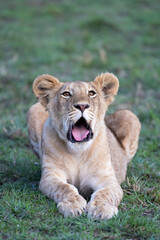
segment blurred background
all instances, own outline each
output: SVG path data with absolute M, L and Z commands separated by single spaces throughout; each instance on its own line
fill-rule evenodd
M 159 86 L 159 70 L 160 36 L 159 25 L 160 21 L 159 12 L 159 1 L 139 0 L 132 1 L 124 0 L 121 1 L 111 0 L 92 1 L 88 0 L 75 1 L 69 0 L 65 1 L 39 0 L 18 1 L 20 0 L 6 1 L 1 0 L 0 27 L 0 72 L 1 108 L 13 110 L 14 105 L 14 112 L 21 106 L 23 109 L 25 104 L 31 104 L 34 97 L 31 92 L 32 83 L 36 76 L 46 72 L 53 75 L 63 81 L 78 80 L 89 81 L 94 79 L 97 74 L 108 71 L 117 75 L 120 81 L 120 95 L 124 94 L 124 99 L 123 104 L 131 104 L 138 98 L 150 97 Z M 132 96 L 133 99 L 127 100 L 126 95 Z
M 29 147 L 26 124 L 26 114 L 29 108 L 36 100 L 32 92 L 32 82 L 40 74 L 47 73 L 56 77 L 61 81 L 92 81 L 99 74 L 103 72 L 112 72 L 119 78 L 120 84 L 119 92 L 114 102 L 109 109 L 109 114 L 118 109 L 130 109 L 136 113 L 142 124 L 142 130 L 140 140 L 140 148 L 128 172 L 131 182 L 136 180 L 133 176 L 140 177 L 142 182 L 141 192 L 147 182 L 146 189 L 154 188 L 152 192 L 153 199 L 149 199 L 152 205 L 159 201 L 158 188 L 160 163 L 159 164 L 160 146 L 160 4 L 159 0 L 118 0 L 80 0 L 76 1 L 66 0 L 14 0 L 10 1 L 0 0 L 0 159 L 0 184 L 6 192 L 21 188 L 27 183 L 30 190 L 38 191 L 38 183 L 40 175 L 40 165 Z M 126 183 L 125 188 L 130 189 L 132 185 Z M 13 198 L 8 195 L 8 202 Z

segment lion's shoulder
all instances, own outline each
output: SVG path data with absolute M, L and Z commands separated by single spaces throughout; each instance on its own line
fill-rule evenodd
M 105 117 L 105 121 L 107 126 L 112 132 L 121 146 L 124 150 L 129 160 L 133 157 L 136 152 L 138 145 L 138 141 L 139 133 L 141 129 L 141 125 L 139 120 L 135 114 L 129 110 L 120 110 L 110 115 Z

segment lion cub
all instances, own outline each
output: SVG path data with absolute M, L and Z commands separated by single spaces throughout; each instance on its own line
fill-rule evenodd
M 141 126 L 139 120 L 131 111 L 125 110 L 118 111 L 111 115 L 105 116 L 106 110 L 113 100 L 118 91 L 119 85 L 118 79 L 112 73 L 106 73 L 97 76 L 95 80 L 91 82 L 74 82 L 62 83 L 52 76 L 45 74 L 36 78 L 33 84 L 33 90 L 39 102 L 32 106 L 28 112 L 27 119 L 29 134 L 29 138 L 34 151 L 41 158 L 42 173 L 39 187 L 42 193 L 56 201 L 59 212 L 66 216 L 78 216 L 87 211 L 89 218 L 102 219 L 109 219 L 118 213 L 118 206 L 122 198 L 123 194 L 120 184 L 124 181 L 128 163 L 135 154 L 137 150 L 140 130 Z M 89 203 L 84 199 L 90 197 Z

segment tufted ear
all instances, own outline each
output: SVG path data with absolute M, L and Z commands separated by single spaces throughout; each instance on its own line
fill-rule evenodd
M 111 104 L 113 102 L 114 98 L 115 95 L 117 94 L 119 86 L 119 82 L 118 79 L 114 74 L 110 73 L 106 73 L 102 74 L 96 77 L 96 79 L 94 81 L 95 84 L 99 86 L 99 87 L 102 91 L 107 105 Z
M 34 80 L 33 85 L 33 91 L 35 95 L 38 99 L 41 104 L 45 107 L 46 107 L 49 101 L 49 94 L 53 88 L 56 92 L 61 87 L 62 83 L 60 83 L 58 79 L 54 78 L 54 77 L 47 74 L 44 74 L 39 76 Z

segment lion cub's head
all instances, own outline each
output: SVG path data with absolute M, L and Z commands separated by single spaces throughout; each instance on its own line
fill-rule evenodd
M 45 74 L 37 77 L 33 84 L 33 90 L 40 103 L 49 111 L 50 118 L 53 126 L 56 130 L 60 138 L 75 146 L 73 143 L 85 145 L 97 136 L 99 130 L 104 122 L 104 116 L 109 104 L 113 101 L 114 97 L 117 93 L 119 85 L 118 79 L 114 75 L 110 73 L 106 73 L 97 76 L 95 80 L 91 82 L 72 82 L 64 83 L 60 82 L 55 78 L 49 75 Z

